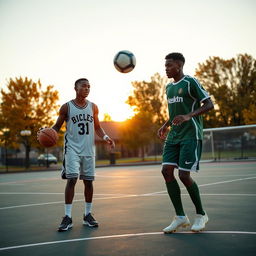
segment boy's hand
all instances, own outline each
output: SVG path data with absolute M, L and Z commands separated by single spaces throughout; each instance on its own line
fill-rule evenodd
M 191 116 L 187 115 L 178 115 L 177 117 L 176 115 L 172 122 L 172 125 L 180 125 L 184 122 L 189 121 L 191 118 Z

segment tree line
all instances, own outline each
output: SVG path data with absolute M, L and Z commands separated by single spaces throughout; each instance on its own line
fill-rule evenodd
M 215 105 L 215 109 L 209 112 L 204 115 L 204 127 L 209 128 L 250 124 L 256 124 L 256 61 L 251 55 L 245 54 L 240 54 L 235 57 L 230 59 L 223 59 L 219 57 L 211 57 L 203 63 L 199 63 L 195 73 L 196 77 L 210 94 Z M 22 142 L 28 151 L 31 146 L 41 148 L 36 139 L 36 133 L 40 127 L 52 126 L 56 118 L 59 107 L 58 103 L 59 95 L 58 91 L 54 89 L 54 85 L 49 85 L 43 90 L 40 80 L 35 82 L 29 78 L 21 78 L 10 79 L 5 90 L 1 88 L 0 121 L 0 135 L 1 143 L 14 148 Z M 151 77 L 149 81 L 132 81 L 133 92 L 127 99 L 126 103 L 134 110 L 134 116 L 130 119 L 125 121 L 122 130 L 122 140 L 125 145 L 132 150 L 136 150 L 140 149 L 143 155 L 146 147 L 151 143 L 157 141 L 156 133 L 160 126 L 168 119 L 167 104 L 165 93 L 165 86 L 169 82 L 166 76 L 162 77 L 158 72 Z M 21 136 L 20 131 L 27 129 L 31 130 L 33 136 L 25 139 Z M 108 120 L 112 120 L 110 116 L 107 116 Z M 60 138 L 60 145 L 62 141 Z

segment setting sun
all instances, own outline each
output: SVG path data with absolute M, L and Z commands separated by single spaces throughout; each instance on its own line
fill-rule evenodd
M 117 107 L 117 105 L 113 105 L 109 106 L 108 111 L 109 112 L 101 112 L 99 115 L 100 122 L 101 121 L 103 121 L 105 113 L 106 115 L 107 113 L 110 117 L 112 121 L 114 121 L 121 122 L 126 120 L 132 117 L 134 114 L 133 110 L 128 105 L 124 103 L 123 105 L 119 104 Z

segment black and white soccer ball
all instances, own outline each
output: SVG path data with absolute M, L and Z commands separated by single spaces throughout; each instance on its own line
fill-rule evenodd
M 135 55 L 131 52 L 127 50 L 122 50 L 117 53 L 114 58 L 114 65 L 117 70 L 122 73 L 127 73 L 133 70 L 136 64 L 136 60 Z

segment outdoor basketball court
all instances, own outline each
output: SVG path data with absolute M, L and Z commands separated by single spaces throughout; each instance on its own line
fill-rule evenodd
M 77 184 L 75 200 L 73 207 L 73 228 L 66 232 L 58 233 L 57 229 L 64 212 L 64 193 L 65 181 L 60 179 L 60 172 L 55 171 L 27 173 L 5 174 L 0 174 L 0 218 L 1 222 L 0 245 L 0 255 L 48 255 L 87 255 L 91 256 L 152 255 L 233 255 L 256 255 L 256 162 L 202 163 L 200 172 L 192 175 L 200 187 L 203 203 L 210 219 L 206 230 L 201 233 L 193 233 L 188 230 L 168 235 L 162 234 L 162 229 L 171 223 L 174 211 L 166 191 L 165 184 L 160 171 L 161 165 L 96 168 L 97 176 L 94 185 L 94 203 L 93 210 L 94 216 L 99 222 L 99 228 L 90 228 L 82 225 L 82 217 L 84 209 L 83 198 L 83 185 L 81 181 Z M 195 215 L 194 207 L 181 182 L 182 196 L 185 210 L 192 223 Z

